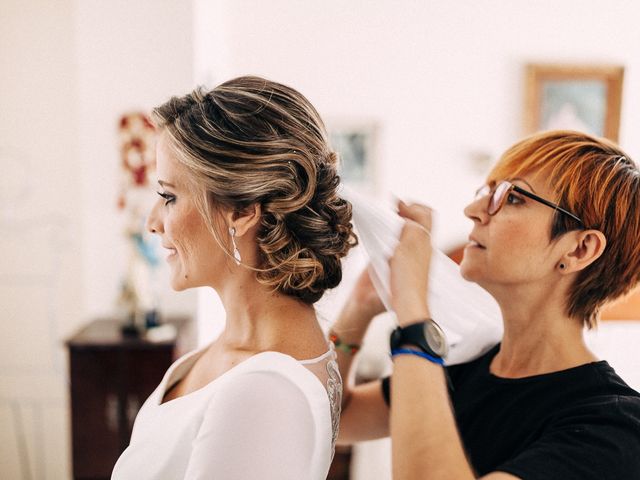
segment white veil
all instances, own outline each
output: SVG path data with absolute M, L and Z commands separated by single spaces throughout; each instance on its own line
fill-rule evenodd
M 449 343 L 449 352 L 445 360 L 448 365 L 466 362 L 478 357 L 500 341 L 503 330 L 500 310 L 494 299 L 484 290 L 476 284 L 463 279 L 456 264 L 440 251 L 434 248 L 431 261 L 428 297 L 430 311 L 434 319 L 443 328 Z M 369 258 L 370 264 L 369 272 L 376 290 L 388 311 L 392 311 L 390 302 L 389 271 L 388 261 L 396 248 L 404 220 L 389 208 L 379 205 L 372 199 L 363 196 L 344 186 L 339 194 L 353 205 L 353 220 L 361 245 Z

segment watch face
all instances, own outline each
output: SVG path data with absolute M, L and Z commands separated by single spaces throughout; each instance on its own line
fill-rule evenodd
M 444 358 L 448 352 L 448 343 L 445 335 L 441 328 L 433 321 L 426 321 L 424 325 L 424 332 L 427 343 L 430 349 L 439 356 Z

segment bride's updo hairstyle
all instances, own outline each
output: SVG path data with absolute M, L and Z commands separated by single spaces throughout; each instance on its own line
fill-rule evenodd
M 187 169 L 197 193 L 197 207 L 218 243 L 231 255 L 228 238 L 221 240 L 220 227 L 216 228 L 211 213 L 217 209 L 241 212 L 253 205 L 260 204 L 262 215 L 257 236 L 258 264 L 254 266 L 258 281 L 282 293 L 295 297 L 308 304 L 318 301 L 325 291 L 338 285 L 342 279 L 341 259 L 358 242 L 351 227 L 351 204 L 338 196 L 337 154 L 330 149 L 326 130 L 318 113 L 306 98 L 294 89 L 259 77 L 247 76 L 228 81 L 209 91 L 199 88 L 187 95 L 173 98 L 153 111 L 154 120 L 158 128 L 165 132 L 177 158 Z

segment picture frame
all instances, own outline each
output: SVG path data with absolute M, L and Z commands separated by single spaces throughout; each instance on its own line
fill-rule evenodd
M 338 154 L 339 161 L 338 170 L 342 182 L 348 186 L 364 193 L 375 193 L 377 186 L 376 170 L 377 158 L 377 134 L 378 128 L 375 122 L 367 120 L 334 119 L 327 122 L 329 136 L 332 149 Z
M 615 142 L 618 141 L 620 121 L 624 67 L 616 65 L 569 65 L 547 64 L 526 64 L 525 86 L 524 130 L 526 134 L 547 130 L 561 129 L 582 131 L 600 137 L 605 137 Z

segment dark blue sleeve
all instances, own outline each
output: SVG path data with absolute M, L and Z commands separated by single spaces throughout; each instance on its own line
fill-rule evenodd
M 387 406 L 390 406 L 390 384 L 391 378 L 392 377 L 388 376 L 384 378 L 383 378 L 381 383 L 382 391 L 383 396 Z

